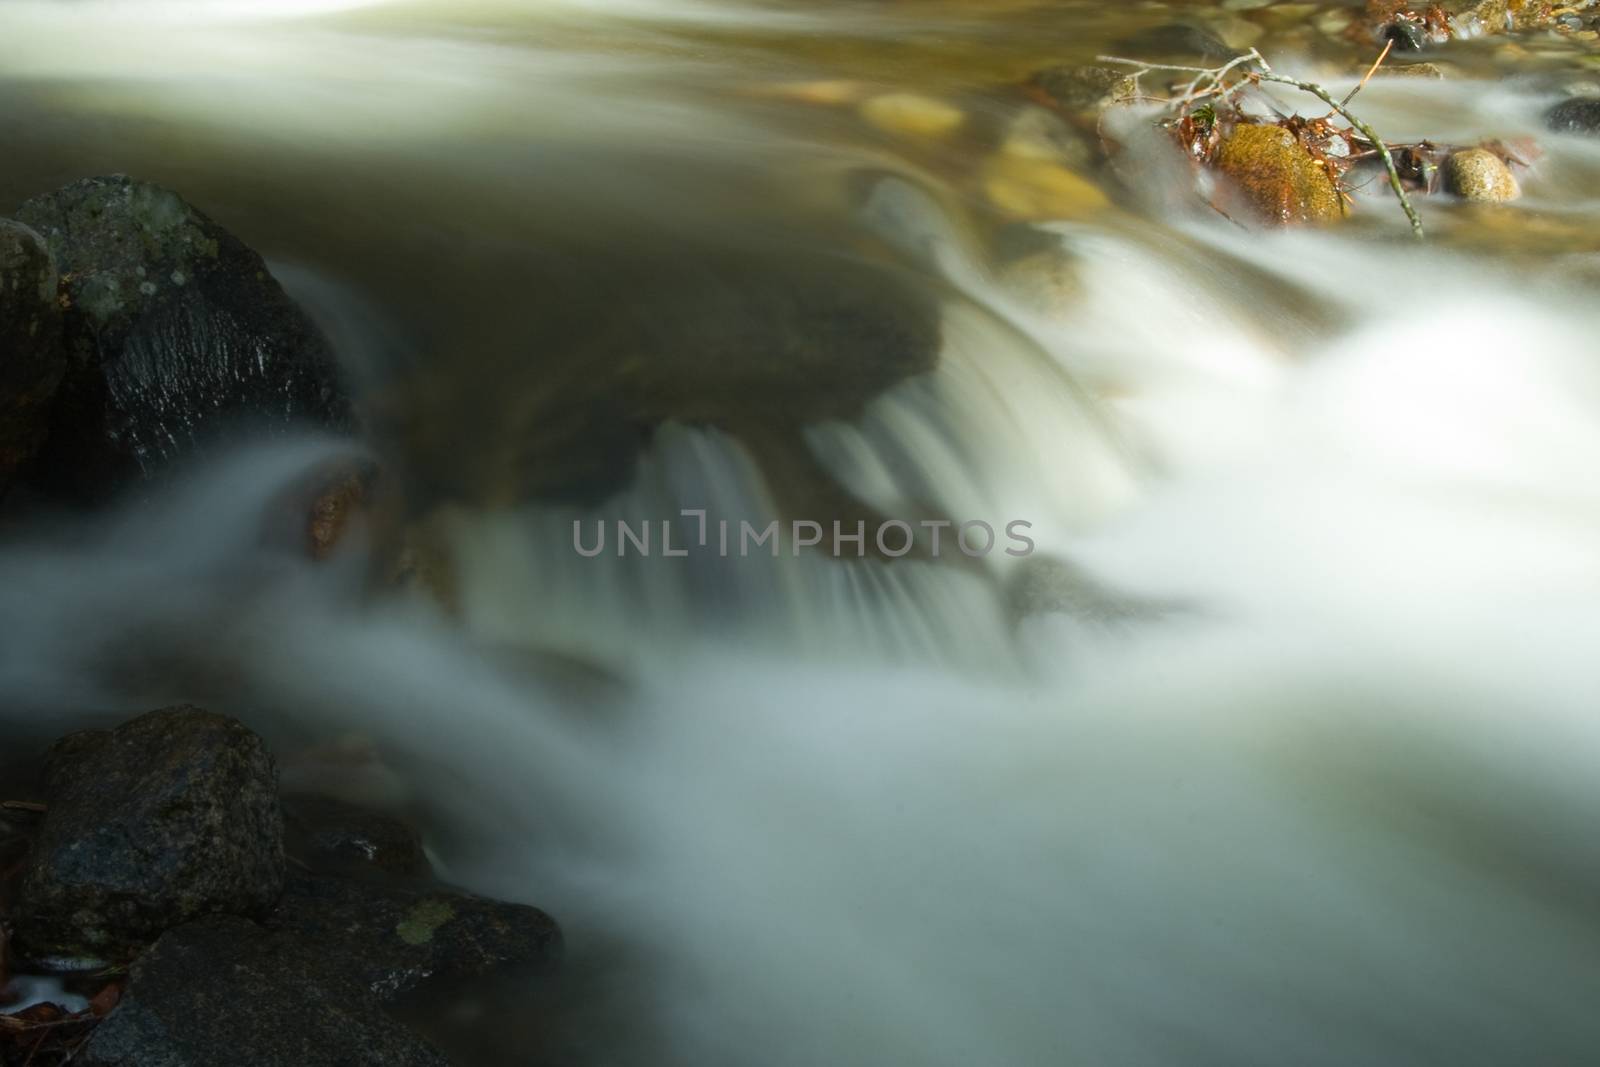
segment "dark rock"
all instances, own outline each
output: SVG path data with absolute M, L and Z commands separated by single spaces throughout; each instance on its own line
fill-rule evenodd
M 1594 135 L 1600 132 L 1600 98 L 1574 98 L 1560 103 L 1549 109 L 1544 116 L 1547 127 L 1556 132 Z
M 260 256 L 170 190 L 117 176 L 87 179 L 24 203 L 17 217 L 44 235 L 63 277 L 65 341 L 69 363 L 42 458 L 45 487 L 95 497 L 205 446 L 224 428 L 242 422 L 271 431 L 295 425 L 343 426 L 349 412 L 327 341 L 273 279 Z
M 1139 32 L 1118 41 L 1116 46 L 1123 55 L 1143 60 L 1182 58 L 1226 61 L 1235 58 L 1239 53 L 1210 30 L 1196 24 L 1184 22 L 1172 22 Z
M 447 1067 L 446 1058 L 387 1015 L 376 999 L 345 973 L 322 962 L 320 947 L 269 934 L 243 918 L 216 916 L 176 928 L 165 935 L 133 964 L 121 1002 L 94 1032 L 75 1061 L 87 1067 L 341 1067 Z
M 562 936 L 554 920 L 537 908 L 491 900 L 449 889 L 421 886 L 383 886 L 294 871 L 279 905 L 264 922 L 268 927 L 316 944 L 327 963 L 357 978 L 364 987 L 383 997 L 395 996 L 428 977 L 475 977 L 503 968 L 532 967 L 555 960 L 561 954 Z
M 426 877 L 432 872 L 416 830 L 399 820 L 328 797 L 303 795 L 284 798 L 288 854 L 316 871 L 354 875 L 370 873 L 403 877 Z
M 125 960 L 169 928 L 210 913 L 259 914 L 275 902 L 284 882 L 283 834 L 275 764 L 258 737 L 236 721 L 192 707 L 182 706 L 151 712 L 113 730 L 79 733 L 61 740 L 45 758 L 44 783 L 48 809 L 21 883 L 13 920 L 19 950 L 35 960 L 68 957 Z
M 5 492 L 15 474 L 41 446 L 49 423 L 50 405 L 67 365 L 60 344 L 60 318 L 57 271 L 42 237 L 21 223 L 0 219 L 0 496 Z
M 1411 21 L 1401 20 L 1390 24 L 1383 29 L 1380 39 L 1393 43 L 1394 51 L 1421 51 L 1427 42 L 1426 34 L 1422 26 Z

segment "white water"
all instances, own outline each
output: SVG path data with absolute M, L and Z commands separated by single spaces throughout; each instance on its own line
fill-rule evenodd
M 859 420 L 810 427 L 807 443 L 840 482 L 888 515 L 917 504 L 964 516 L 1034 520 L 1043 551 L 1068 557 L 1110 589 L 1176 609 L 1113 626 L 1060 614 L 1009 625 L 997 574 L 924 564 L 578 559 L 569 542 L 572 518 L 661 516 L 705 506 L 762 524 L 775 511 L 761 471 L 736 441 L 713 431 L 668 427 L 624 495 L 595 509 L 456 510 L 445 522 L 460 574 L 460 622 L 418 602 L 363 599 L 359 558 L 322 570 L 261 545 L 262 510 L 283 484 L 342 446 L 314 442 L 221 460 L 163 503 L 0 553 L 0 709 L 43 733 L 187 698 L 247 717 L 289 751 L 347 733 L 371 739 L 383 761 L 344 785 L 422 813 L 451 876 L 481 890 L 541 904 L 564 922 L 578 974 L 600 946 L 626 945 L 625 973 L 587 989 L 589 1062 L 713 1064 L 1455 1065 L 1588 1063 L 1600 1039 L 1600 844 L 1596 843 L 1600 613 L 1600 385 L 1593 300 L 1556 282 L 1459 255 L 1321 235 L 1242 236 L 1208 223 L 1060 228 L 1086 283 L 1072 310 L 1042 319 L 997 292 L 941 213 L 903 188 L 890 233 L 950 285 L 941 369 L 879 398 Z M 1315 341 L 1286 299 L 1237 280 L 1246 261 L 1299 285 L 1339 280 Z M 607 684 L 576 691 L 529 652 L 555 651 L 596 668 Z M 1592 165 L 1581 147 L 1555 145 L 1545 191 Z M 1483 93 L 1478 121 L 1526 121 L 1533 104 Z

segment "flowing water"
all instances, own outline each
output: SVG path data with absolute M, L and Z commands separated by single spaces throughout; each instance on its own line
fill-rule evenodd
M 277 742 L 290 776 L 339 785 L 422 820 L 443 871 L 468 887 L 545 906 L 568 931 L 566 967 L 536 988 L 417 1006 L 465 1064 L 1580 1064 L 1600 1048 L 1600 718 L 1600 394 L 1596 143 L 1539 133 L 1538 115 L 1585 57 L 1485 40 L 1451 45 L 1452 79 L 1376 81 L 1362 92 L 1363 117 L 1398 140 L 1540 136 L 1542 152 L 1510 210 L 1426 202 L 1431 243 L 1416 247 L 1380 188 L 1357 192 L 1359 217 L 1334 232 L 1254 234 L 1186 204 L 1153 161 L 1115 206 L 1036 228 L 1065 281 L 1044 305 L 1001 283 L 975 166 L 1019 106 L 1018 80 L 1043 63 L 1082 60 L 1176 14 L 1216 16 L 1211 4 L 900 0 L 8 0 L 0 9 L 0 209 L 83 174 L 124 171 L 172 186 L 251 242 L 326 324 L 385 429 L 374 446 L 408 481 L 408 513 L 445 561 L 447 596 L 372 593 L 359 549 L 321 567 L 262 544 L 262 517 L 285 488 L 352 442 L 248 443 L 127 510 L 10 530 L 0 561 L 0 716 L 26 741 L 183 699 L 241 715 Z M 727 314 L 752 285 L 858 275 L 919 293 L 943 327 L 937 365 L 833 408 L 783 417 L 793 375 L 722 352 L 617 351 L 597 341 L 620 318 Z M 879 517 L 1031 522 L 1033 557 L 874 558 L 579 555 L 572 522 L 738 520 L 832 519 L 855 506 Z M 1371 49 L 1255 11 L 1278 64 L 1352 85 Z M 963 109 L 967 125 L 953 140 L 909 140 L 860 120 L 858 99 L 911 90 Z M 850 383 L 862 372 L 844 357 L 804 372 Z

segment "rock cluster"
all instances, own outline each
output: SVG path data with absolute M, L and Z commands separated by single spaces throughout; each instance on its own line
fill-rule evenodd
M 191 706 L 151 712 L 114 729 L 74 734 L 55 744 L 43 760 L 44 817 L 36 831 L 9 915 L 12 957 L 33 968 L 82 971 L 110 962 L 128 968 L 79 1015 L 0 1017 L 0 1030 L 70 1042 L 71 1061 L 96 1067 L 235 1067 L 446 1064 L 444 1056 L 390 1016 L 384 1004 L 428 979 L 460 980 L 539 967 L 559 957 L 562 940 L 556 922 L 537 908 L 486 899 L 435 882 L 416 832 L 386 816 L 320 797 L 279 798 L 277 767 L 260 738 L 236 721 Z

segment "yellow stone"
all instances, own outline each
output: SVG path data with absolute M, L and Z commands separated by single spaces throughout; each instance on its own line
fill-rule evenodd
M 1108 199 L 1097 185 L 1071 170 L 1052 162 L 1013 156 L 1001 156 L 993 160 L 985 167 L 982 179 L 983 192 L 994 208 L 1013 219 L 1028 221 L 1083 218 L 1098 213 L 1110 205 Z
M 1445 168 L 1446 185 L 1451 192 L 1464 199 L 1480 202 L 1503 203 L 1520 197 L 1519 185 L 1507 165 L 1495 154 L 1485 149 L 1478 148 L 1456 152 L 1448 158 Z
M 912 93 L 891 93 L 873 97 L 861 104 L 860 113 L 867 122 L 883 131 L 909 137 L 934 139 L 946 136 L 961 128 L 966 118 L 965 113 L 952 105 L 930 97 Z

